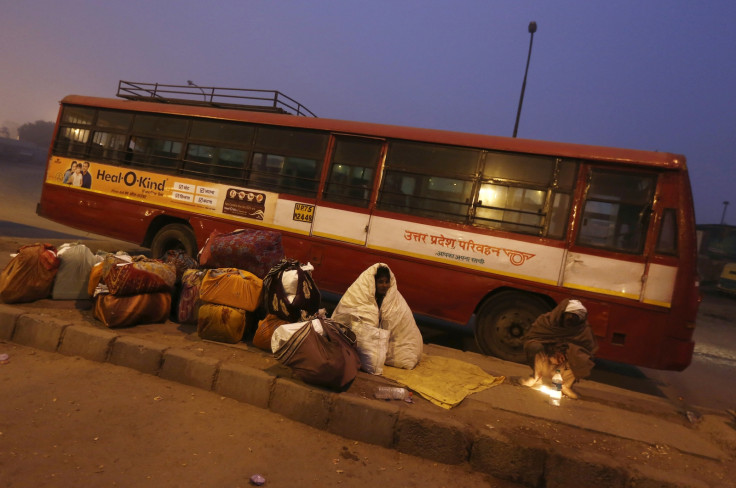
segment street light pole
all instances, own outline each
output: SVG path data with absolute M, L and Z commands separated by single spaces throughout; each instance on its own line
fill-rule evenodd
M 519 122 L 523 101 L 524 96 L 528 70 L 530 61 L 531 51 L 532 53 L 533 36 L 537 29 L 537 24 L 533 21 L 529 23 L 528 30 L 530 34 L 530 39 L 529 48 L 525 72 L 523 81 L 519 103 L 517 111 L 516 119 L 513 134 L 514 139 L 517 135 Z
M 204 101 L 206 102 L 207 101 L 207 97 L 206 94 L 202 88 L 196 84 L 191 80 L 187 80 L 187 84 L 190 86 L 196 87 L 197 88 L 202 92 Z
M 723 225 L 725 220 L 725 216 L 727 207 L 729 205 L 729 201 L 724 201 L 723 203 L 724 207 L 720 224 Z

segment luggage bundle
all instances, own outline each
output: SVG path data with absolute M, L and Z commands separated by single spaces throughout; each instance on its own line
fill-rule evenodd
M 318 312 L 321 302 L 320 293 L 311 275 L 313 268 L 311 264 L 301 265 L 298 261 L 290 259 L 283 259 L 268 272 L 263 282 L 263 304 L 267 315 L 259 323 L 253 339 L 253 345 L 264 350 L 271 350 L 271 337 L 273 333 L 280 325 L 302 321 Z
M 171 308 L 171 295 L 176 279 L 176 269 L 174 265 L 159 260 L 138 256 L 132 258 L 123 254 L 108 254 L 100 264 L 100 269 L 90 274 L 90 287 L 97 276 L 103 288 L 96 286 L 94 316 L 106 326 L 111 328 L 131 326 L 142 323 L 164 322 L 168 318 Z
M 201 283 L 206 270 L 198 269 L 189 269 L 183 273 L 181 281 L 180 290 L 178 301 L 176 318 L 179 323 L 186 324 L 196 324 L 198 319 L 198 313 L 201 303 L 199 296 Z
M 236 268 L 216 268 L 206 270 L 202 276 L 199 286 L 199 308 L 197 314 L 197 331 L 200 338 L 221 342 L 232 343 L 240 342 L 243 338 L 249 318 L 248 313 L 252 313 L 258 308 L 263 284 L 262 280 L 252 273 Z
M 52 293 L 52 298 L 56 300 L 77 300 L 88 299 L 92 294 L 89 290 L 90 275 L 94 266 L 102 260 L 102 256 L 95 256 L 86 245 L 79 243 L 65 243 L 58 247 L 58 255 L 60 263 L 54 282 Z
M 280 232 L 265 230 L 249 230 L 238 230 L 228 233 L 222 233 L 216 230 L 212 232 L 199 253 L 199 265 L 204 268 L 236 268 L 250 272 L 262 280 L 272 267 L 276 265 L 284 256 Z
M 0 274 L 0 299 L 6 303 L 24 303 L 46 298 L 51 294 L 54 280 L 60 264 L 56 248 L 50 244 L 37 243 L 21 247 L 16 254 Z
M 194 258 L 190 256 L 183 250 L 168 250 L 164 255 L 159 258 L 162 262 L 173 264 L 176 270 L 176 278 L 174 288 L 172 294 L 172 307 L 171 312 L 172 318 L 178 318 L 180 300 L 182 295 L 182 283 L 184 274 L 190 270 L 197 270 L 199 267 L 198 261 Z
M 294 374 L 304 382 L 337 390 L 342 389 L 354 380 L 362 364 L 355 346 L 356 338 L 349 328 L 320 314 L 312 319 L 302 323 L 282 325 L 274 333 L 272 339 L 272 348 L 276 359 L 293 370 Z

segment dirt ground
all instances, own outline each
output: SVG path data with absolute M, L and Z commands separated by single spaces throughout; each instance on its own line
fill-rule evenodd
M 42 354 L 28 360 L 44 357 L 33 374 L 22 372 L 20 377 L 8 378 L 22 360 L 15 359 L 12 367 L 0 366 L 0 390 L 14 398 L 13 408 L 32 413 L 23 428 L 54 435 L 53 424 L 45 413 L 53 410 L 55 419 L 73 416 L 79 429 L 90 433 L 101 428 L 99 414 L 112 408 L 121 416 L 125 416 L 124 404 L 135 411 L 136 420 L 121 431 L 107 433 L 118 437 L 116 448 L 120 460 L 127 459 L 131 452 L 149 452 L 152 432 L 159 430 L 164 439 L 155 444 L 166 453 L 159 463 L 164 471 L 179 472 L 185 449 L 192 450 L 201 437 L 213 442 L 217 439 L 228 441 L 213 452 L 230 452 L 234 426 L 238 427 L 239 436 L 247 436 L 241 416 L 271 416 L 258 421 L 255 437 L 267 438 L 269 446 L 298 446 L 303 453 L 323 453 L 326 459 L 340 459 L 340 452 L 352 453 L 351 441 L 342 440 L 348 451 L 324 453 L 324 433 L 316 431 L 302 432 L 306 427 L 290 422 L 290 428 L 264 428 L 282 425 L 283 420 L 265 411 L 255 413 L 247 406 L 237 407 L 248 410 L 236 419 L 219 418 L 216 422 L 208 420 L 205 427 L 196 427 L 190 422 L 212 407 L 199 405 L 195 398 L 218 403 L 216 395 L 196 390 L 179 394 L 175 402 L 187 405 L 179 426 L 186 435 L 182 441 L 168 417 L 173 413 L 160 412 L 163 403 L 152 401 L 160 391 L 179 387 L 154 377 L 120 372 L 115 366 L 93 363 L 87 367 L 81 366 L 82 360 L 66 371 L 68 360 Z M 667 446 L 654 446 L 588 431 L 537 418 L 524 417 L 507 411 L 482 411 L 467 407 L 438 412 L 437 408 L 420 398 L 414 408 L 452 417 L 478 429 L 493 429 L 515 439 L 525 439 L 534 444 L 545 443 L 561 453 L 602 456 L 629 470 L 643 467 L 665 473 L 674 480 L 698 479 L 710 486 L 733 486 L 736 470 L 733 465 L 683 454 Z M 179 347 L 195 350 L 226 359 L 258 363 L 269 361 L 276 367 L 280 367 L 270 355 L 242 348 L 204 342 L 197 338 L 195 328 L 168 322 L 151 330 L 144 325 L 128 329 L 127 333 L 160 338 L 163 333 Z M 12 463 L 5 462 L 3 470 L 38 469 L 40 456 L 54 457 L 62 452 L 57 450 L 63 439 L 49 440 L 43 449 L 30 443 L 10 448 L 8 433 L 17 428 L 12 410 L 2 413 L 0 460 L 7 455 L 15 456 Z M 66 319 L 83 321 L 97 327 L 103 327 L 92 315 L 91 301 L 64 301 L 42 300 L 21 306 L 26 311 Z M 733 460 L 736 456 L 736 422 L 732 419 L 707 416 L 695 427 L 715 441 Z M 37 385 L 36 389 L 55 388 L 37 382 L 42 378 L 60 382 L 69 375 L 93 376 L 93 369 L 103 371 L 110 379 L 96 379 L 85 389 L 38 394 L 22 385 Z M 369 479 L 377 485 L 389 482 L 395 486 L 448 486 L 442 478 L 419 484 L 417 475 L 405 476 L 397 466 L 391 480 L 379 475 Z M 469 466 L 450 474 L 462 480 L 453 486 L 472 486 L 481 480 L 487 486 L 508 486 L 469 471 Z M 34 239 L 0 238 L 0 269 L 5 266 L 11 252 Z M 108 479 L 122 486 L 137 486 L 142 479 L 131 464 Z M 74 459 L 94 459 L 99 453 L 99 442 L 76 441 Z M 350 388 L 350 392 L 370 398 L 375 383 L 358 378 Z M 34 354 L 10 343 L 0 343 L 0 354 L 11 348 L 11 355 L 30 356 Z M 119 251 L 103 241 L 84 241 L 91 250 Z M 380 447 L 362 445 L 356 458 L 361 459 Z M 123 392 L 129 399 L 107 397 L 108 388 Z M 302 486 L 330 486 L 335 483 L 310 485 L 303 477 L 298 483 Z M 316 464 L 312 473 L 315 477 L 325 469 L 323 464 Z M 217 465 L 224 469 L 233 469 L 231 460 Z M 34 486 L 61 486 L 47 480 Z M 196 484 L 173 484 L 157 486 L 200 486 Z M 181 448 L 173 446 L 182 442 L 193 447 Z M 63 456 L 54 461 L 63 469 Z M 309 469 L 310 462 L 306 461 L 299 469 Z M 51 240 L 52 244 L 59 245 L 67 240 Z M 208 486 L 242 486 L 236 483 Z M 368 486 L 351 481 L 348 486 Z M 23 406 L 23 397 L 29 397 L 27 407 Z M 28 486 L 25 482 L 19 483 L 7 486 Z M 334 477 L 334 483 L 348 481 Z M 111 460 L 99 463 L 109 467 Z M 270 467 L 279 461 L 270 459 Z M 241 444 L 238 448 L 242 451 L 248 448 Z M 231 457 L 218 454 L 222 460 Z M 166 424 L 158 424 L 165 416 Z M 289 457 L 298 455 L 289 450 Z

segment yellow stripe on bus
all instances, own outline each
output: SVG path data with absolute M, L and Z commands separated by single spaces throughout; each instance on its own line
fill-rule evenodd
M 618 292 L 613 290 L 586 286 L 569 283 L 563 283 L 562 286 L 566 288 L 576 289 L 580 290 L 609 295 L 625 298 L 631 299 L 638 300 L 639 296 L 638 294 L 634 294 L 622 292 Z
M 460 263 L 456 261 L 434 257 L 429 255 L 412 253 L 391 248 L 386 248 L 378 246 L 366 246 L 372 249 L 399 255 L 448 264 L 454 266 L 473 269 L 487 273 L 497 274 L 503 276 L 517 278 L 544 284 L 552 285 L 556 285 L 557 281 L 543 279 L 527 275 L 505 272 L 464 263 Z
M 643 303 L 662 307 L 667 308 L 671 308 L 671 302 L 665 302 L 654 300 L 649 300 L 645 299 L 644 301 L 643 299 Z
M 317 237 L 321 237 L 345 242 L 360 245 L 362 246 L 366 243 L 362 240 L 358 240 L 343 236 L 324 233 L 314 232 L 313 231 L 312 235 Z

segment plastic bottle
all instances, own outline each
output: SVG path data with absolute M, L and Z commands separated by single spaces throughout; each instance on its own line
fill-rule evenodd
M 374 390 L 374 394 L 375 398 L 382 399 L 386 399 L 405 400 L 411 397 L 411 392 L 405 388 L 401 387 L 383 386 L 379 386 Z
M 552 378 L 552 382 L 554 387 L 549 394 L 549 401 L 551 405 L 556 406 L 560 406 L 562 395 L 562 384 L 563 382 L 560 370 L 558 368 Z

